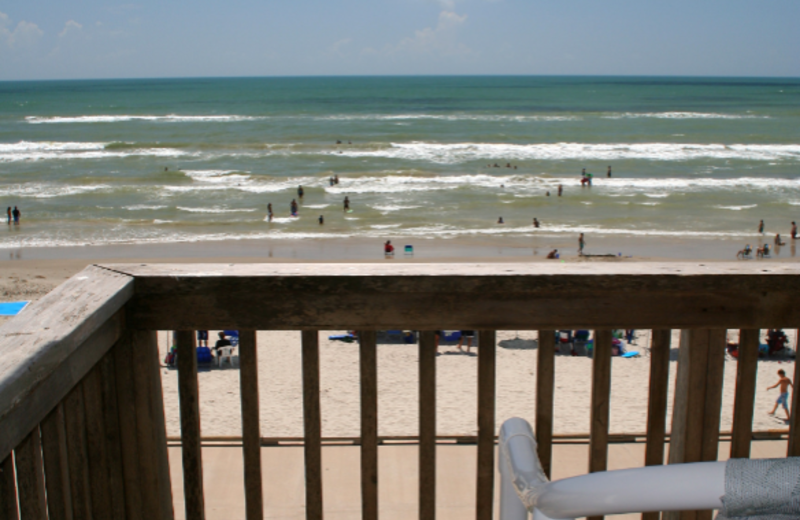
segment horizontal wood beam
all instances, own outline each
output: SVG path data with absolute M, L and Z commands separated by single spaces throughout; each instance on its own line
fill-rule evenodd
M 452 329 L 591 328 L 759 328 L 800 326 L 800 308 L 795 297 L 800 289 L 800 269 L 787 264 L 698 264 L 620 263 L 586 265 L 545 263 L 474 265 L 450 264 L 274 264 L 192 265 L 170 264 L 108 267 L 135 277 L 136 294 L 128 308 L 130 326 L 145 329 L 188 330 L 218 328 L 269 330 L 414 328 L 420 330 Z
M 91 265 L 74 276 L 0 328 L 0 406 L 0 458 L 4 458 L 67 394 L 100 359 L 120 336 L 124 317 L 119 311 L 133 295 L 133 278 Z

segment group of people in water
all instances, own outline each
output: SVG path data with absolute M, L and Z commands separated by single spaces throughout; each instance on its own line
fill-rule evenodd
M 763 258 L 770 255 L 771 251 L 769 243 L 766 243 L 756 249 L 756 258 Z M 752 247 L 747 243 L 744 248 L 736 253 L 737 258 L 748 258 L 753 252 Z M 787 245 L 781 238 L 780 233 L 776 233 L 773 242 L 776 250 L 781 246 Z M 796 240 L 798 231 L 796 222 L 792 220 L 790 234 L 792 240 Z M 765 235 L 765 224 L 763 219 L 759 221 L 758 230 L 758 234 Z
M 10 225 L 12 224 L 12 220 L 15 225 L 19 225 L 20 222 L 21 212 L 16 205 L 13 209 L 9 206 L 7 209 L 7 224 Z
M 299 206 L 297 199 L 303 200 L 305 192 L 303 186 L 299 185 L 297 191 L 297 198 L 293 198 L 290 204 L 290 215 L 293 217 L 299 217 Z M 272 203 L 268 203 L 267 208 L 267 218 L 268 222 L 272 222 L 274 218 L 274 213 Z M 345 196 L 343 203 L 343 212 L 351 212 L 349 196 Z M 338 184 L 339 182 L 338 175 L 330 177 L 330 181 L 331 185 Z M 324 225 L 324 215 L 320 215 L 318 219 L 319 225 Z

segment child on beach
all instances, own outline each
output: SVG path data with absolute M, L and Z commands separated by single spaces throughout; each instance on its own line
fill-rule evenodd
M 788 397 L 789 399 L 788 387 L 793 386 L 791 380 L 786 375 L 783 369 L 778 370 L 779 381 L 766 389 L 769 390 L 780 386 L 780 394 L 772 410 L 769 414 L 774 415 L 779 405 L 782 405 L 786 415 L 787 421 L 790 417 L 788 405 Z

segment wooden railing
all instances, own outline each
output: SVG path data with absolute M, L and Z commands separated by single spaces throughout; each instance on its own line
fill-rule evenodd
M 534 264 L 413 264 L 117 265 L 88 267 L 0 328 L 0 519 L 173 518 L 164 411 L 155 330 L 177 330 L 184 502 L 187 519 L 202 519 L 205 515 L 199 402 L 194 329 L 239 329 L 240 335 L 242 434 L 247 519 L 263 519 L 262 477 L 256 330 L 301 330 L 306 501 L 306 518 L 323 518 L 318 330 L 356 329 L 360 332 L 361 474 L 362 518 L 378 518 L 378 451 L 376 330 L 403 328 L 421 330 L 419 345 L 419 517 L 433 520 L 436 509 L 436 365 L 434 329 L 479 329 L 476 506 L 477 519 L 491 519 L 494 506 L 495 442 L 495 330 L 539 330 L 535 426 L 541 462 L 548 475 L 552 467 L 555 329 L 586 328 L 595 329 L 588 472 L 606 470 L 608 453 L 612 328 L 653 329 L 645 465 L 663 464 L 665 449 L 668 373 L 671 329 L 682 329 L 669 455 L 670 464 L 717 459 L 726 329 L 741 329 L 730 456 L 748 458 L 751 439 L 759 329 L 800 327 L 800 269 L 788 264 Z M 792 414 L 787 455 L 800 456 L 799 414 Z M 682 518 L 711 518 L 706 511 L 681 513 Z M 793 394 L 792 410 L 797 410 L 800 393 Z M 645 520 L 657 519 L 657 513 L 645 513 Z

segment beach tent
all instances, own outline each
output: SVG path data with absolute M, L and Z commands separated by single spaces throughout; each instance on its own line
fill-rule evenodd
M 26 301 L 20 301 L 18 302 L 4 302 L 0 303 L 0 316 L 15 316 L 30 302 Z

